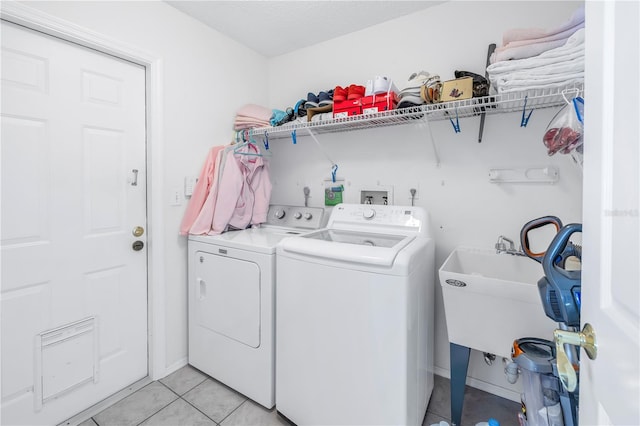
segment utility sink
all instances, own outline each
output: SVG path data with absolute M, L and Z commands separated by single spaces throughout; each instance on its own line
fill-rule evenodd
M 542 265 L 529 258 L 502 253 L 498 255 L 495 250 L 466 247 L 458 247 L 449 256 L 439 270 L 440 283 L 442 288 L 449 341 L 459 345 L 509 358 L 513 340 L 524 337 L 538 337 L 551 340 L 557 324 L 545 316 L 538 290 L 537 282 L 544 274 Z

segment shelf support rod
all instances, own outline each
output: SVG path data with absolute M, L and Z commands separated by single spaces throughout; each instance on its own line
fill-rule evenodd
M 489 79 L 488 73 L 486 70 L 490 63 L 490 57 L 494 52 L 497 44 L 493 43 L 488 46 L 488 50 L 485 69 L 485 78 Z M 478 143 L 481 143 L 483 138 L 484 126 L 486 115 L 487 114 L 483 111 L 480 118 L 480 123 L 478 139 Z
M 336 166 L 336 164 L 329 156 L 323 148 L 322 146 L 314 134 L 308 126 L 306 129 L 307 130 L 309 134 L 318 146 L 320 150 L 331 164 L 332 167 Z
M 441 163 L 440 158 L 432 131 L 429 120 L 427 115 L 425 113 L 423 121 L 426 126 L 428 130 L 429 137 L 433 150 L 434 155 L 436 162 L 436 167 L 440 169 Z

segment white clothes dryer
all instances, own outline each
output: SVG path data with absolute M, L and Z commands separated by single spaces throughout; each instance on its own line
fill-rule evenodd
M 283 238 L 307 233 L 324 225 L 324 208 L 314 208 L 271 205 L 269 210 L 267 224 L 249 229 L 229 232 L 214 236 L 189 236 L 188 243 L 189 364 L 215 378 L 267 408 L 272 408 L 275 403 L 275 306 L 275 247 Z
M 297 238 L 286 238 L 278 245 L 276 260 L 278 272 L 276 327 L 276 405 L 279 413 L 296 424 L 368 424 L 418 425 L 422 422 L 433 387 L 434 299 L 434 244 L 429 231 L 429 217 L 420 207 L 381 206 L 340 204 L 333 209 L 326 228 Z

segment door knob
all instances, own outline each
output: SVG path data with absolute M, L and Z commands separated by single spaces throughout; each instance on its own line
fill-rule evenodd
M 137 226 L 133 228 L 132 233 L 135 237 L 139 237 L 143 235 L 144 233 L 144 228 L 140 226 Z
M 588 357 L 593 360 L 597 358 L 597 348 L 595 332 L 592 326 L 587 323 L 581 332 L 574 332 L 556 329 L 554 332 L 554 340 L 556 344 L 556 352 L 558 373 L 563 386 L 570 392 L 576 391 L 577 383 L 577 374 L 565 351 L 564 346 L 566 344 L 583 347 Z
M 135 251 L 140 251 L 144 247 L 144 243 L 141 241 L 135 241 L 132 245 L 132 249 Z

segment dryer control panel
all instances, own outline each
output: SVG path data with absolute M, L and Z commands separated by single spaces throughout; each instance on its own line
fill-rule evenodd
M 312 229 L 318 229 L 324 226 L 326 222 L 324 208 L 318 207 L 286 206 L 288 205 L 270 205 L 266 224 L 271 225 L 291 228 Z

